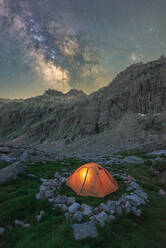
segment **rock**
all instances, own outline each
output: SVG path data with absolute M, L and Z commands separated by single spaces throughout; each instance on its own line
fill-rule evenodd
M 17 159 L 13 157 L 8 157 L 10 156 L 3 154 L 1 155 L 0 153 L 0 161 L 9 162 L 13 162 Z
M 100 209 L 106 212 L 109 212 L 110 210 L 110 209 L 106 204 L 102 203 L 99 205 L 99 207 Z
M 136 216 L 141 216 L 142 213 L 140 209 L 136 209 L 133 211 Z
M 30 228 L 32 226 L 29 224 L 24 224 L 25 229 L 26 228 Z
M 129 164 L 136 163 L 143 164 L 144 162 L 145 161 L 141 158 L 134 156 L 129 156 L 123 159 L 123 163 Z
M 140 206 L 141 204 L 145 204 L 145 201 L 137 195 L 135 194 L 129 194 L 131 195 L 127 195 L 126 198 L 132 205 L 136 206 Z
M 42 182 L 46 182 L 47 180 L 48 179 L 40 178 L 41 183 Z
M 116 209 L 116 213 L 119 215 L 122 215 L 122 209 L 119 205 Z
M 29 155 L 28 151 L 24 151 L 21 155 L 20 157 L 20 161 L 24 163 L 30 162 L 29 161 Z
M 76 202 L 74 203 L 70 206 L 68 210 L 70 214 L 71 213 L 75 213 L 80 207 L 80 204 Z
M 104 227 L 105 225 L 105 223 L 101 220 L 99 220 L 98 223 L 101 227 Z
M 142 198 L 146 201 L 148 201 L 148 197 L 147 193 L 140 189 L 138 189 L 136 190 L 132 193 Z
M 140 189 L 139 183 L 138 185 L 136 182 L 131 182 L 130 185 L 131 188 L 136 189 Z
M 36 216 L 38 222 L 40 222 L 44 214 L 44 210 L 41 210 L 39 215 Z
M 88 216 L 92 215 L 93 211 L 93 208 L 90 206 L 86 204 L 81 204 L 81 209 L 84 215 Z
M 7 167 L 0 170 L 0 184 L 1 184 L 13 179 L 17 179 L 17 178 L 20 174 L 24 173 L 24 172 L 27 167 L 22 165 L 20 162 L 16 162 L 8 166 Z
M 116 208 L 116 201 L 114 201 L 108 200 L 106 205 L 107 205 L 109 209 L 110 209 L 112 213 L 114 213 Z
M 27 174 L 27 176 L 32 178 L 36 178 L 37 176 L 33 174 Z
M 166 196 L 166 192 L 164 190 L 160 189 L 158 193 L 159 193 L 159 195 L 163 197 Z
M 64 195 L 58 195 L 55 199 L 55 203 L 59 204 L 63 204 L 67 203 L 68 199 L 68 197 Z
M 71 215 L 67 212 L 66 211 L 65 216 L 66 221 L 72 220 L 71 219 Z
M 155 151 L 147 153 L 146 155 L 151 156 L 162 156 L 160 155 L 165 156 L 166 156 L 166 150 L 157 150 L 159 151 Z
M 132 207 L 129 201 L 126 201 L 125 204 L 125 208 L 127 211 L 125 212 L 130 212 L 130 208 Z
M 100 221 L 103 222 L 104 222 L 108 220 L 108 215 L 103 211 L 96 216 L 96 220 L 100 222 Z
M 50 190 L 49 190 L 45 192 L 45 196 L 46 198 L 50 198 L 54 197 L 54 192 Z
M 129 186 L 128 186 L 126 190 L 128 192 L 133 190 L 133 188 Z
M 74 235 L 75 240 L 80 240 L 90 237 L 90 238 L 94 238 L 98 236 L 98 232 L 96 227 L 94 223 L 91 220 L 90 222 L 86 222 L 81 224 L 74 224 L 72 225 L 73 229 Z
M 23 221 L 19 220 L 16 219 L 15 222 L 15 226 L 19 226 L 24 227 L 24 225 L 25 225 Z
M 67 201 L 67 205 L 70 205 L 74 203 L 75 201 L 76 203 L 76 201 L 75 197 L 68 197 Z
M 36 194 L 36 200 L 43 200 L 44 198 L 44 197 L 40 192 Z
M 0 235 L 3 235 L 5 231 L 5 228 L 1 227 L 0 228 Z
M 61 204 L 61 207 L 60 208 L 62 212 L 66 212 L 68 210 L 68 206 L 67 208 L 66 204 Z
M 110 222 L 115 220 L 115 216 L 113 215 L 109 215 L 108 217 L 108 221 L 110 221 Z
M 95 222 L 96 218 L 96 215 L 93 215 L 89 217 L 90 220 Z
M 81 222 L 83 218 L 83 215 L 81 211 L 79 211 L 75 212 L 75 214 L 73 215 L 73 219 L 77 222 Z

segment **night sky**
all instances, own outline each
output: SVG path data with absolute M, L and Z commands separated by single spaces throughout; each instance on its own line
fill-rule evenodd
M 110 83 L 117 73 L 123 70 L 131 64 L 158 59 L 162 54 L 166 56 L 166 0 L 35 0 L 0 0 L 0 98 L 25 98 L 43 94 L 46 89 L 51 88 L 65 92 L 73 88 L 81 89 L 87 93 L 90 93 Z

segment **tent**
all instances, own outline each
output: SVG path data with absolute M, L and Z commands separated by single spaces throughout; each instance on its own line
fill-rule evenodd
M 116 181 L 108 171 L 100 165 L 93 163 L 89 163 L 84 165 L 83 165 L 76 170 L 70 177 L 67 181 L 66 185 L 73 189 L 78 195 L 85 196 L 103 197 L 115 191 L 119 188 L 117 183 Z

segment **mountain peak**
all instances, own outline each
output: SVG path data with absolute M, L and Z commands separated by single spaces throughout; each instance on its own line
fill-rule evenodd
M 64 95 L 69 96 L 85 96 L 86 95 L 82 90 L 72 89 Z
M 45 91 L 44 94 L 44 95 L 53 96 L 63 96 L 64 94 L 60 91 L 58 91 L 53 89 L 49 89 Z

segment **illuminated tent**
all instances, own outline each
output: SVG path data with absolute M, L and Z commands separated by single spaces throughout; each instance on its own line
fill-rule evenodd
M 76 170 L 71 176 L 66 183 L 66 185 L 73 189 L 78 195 L 85 196 L 103 197 L 115 191 L 119 188 L 117 183 L 110 173 L 104 168 L 101 166 L 97 164 L 93 163 L 90 163 L 83 165 Z

